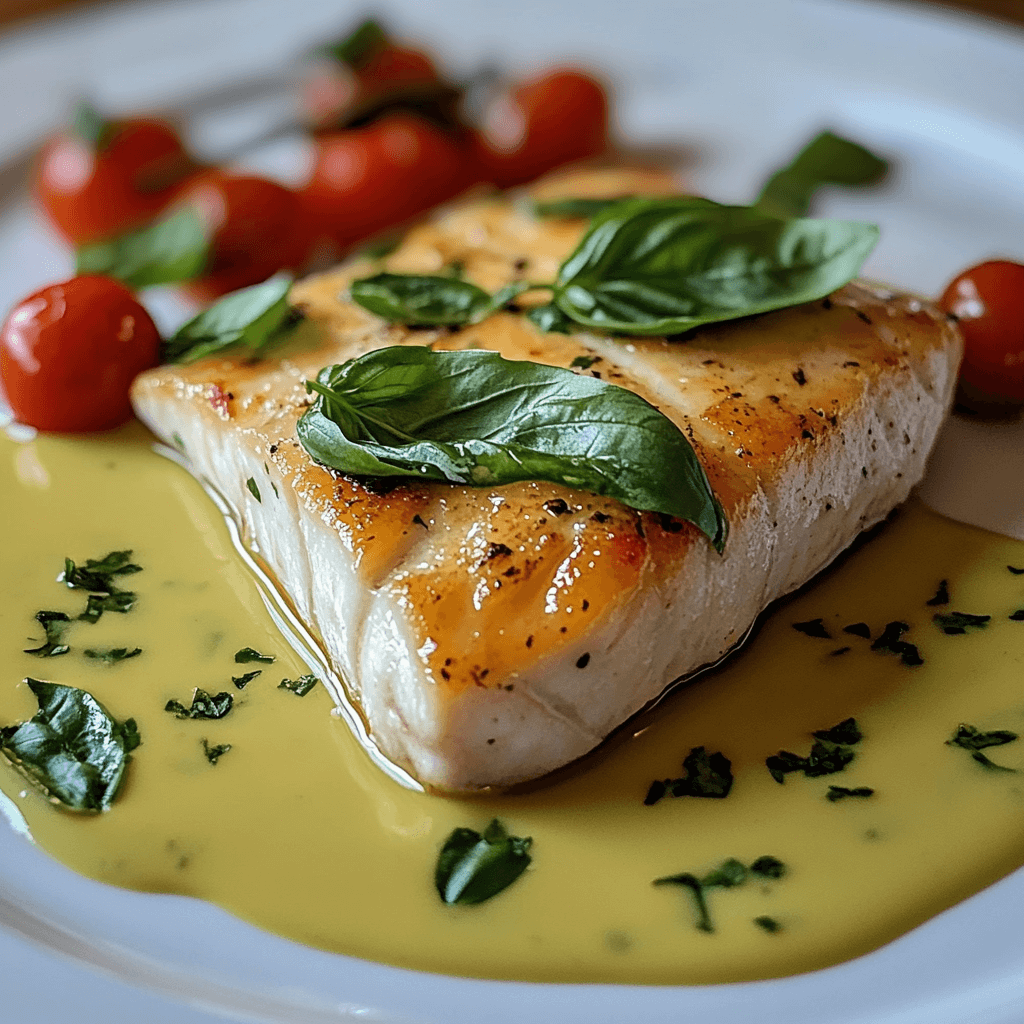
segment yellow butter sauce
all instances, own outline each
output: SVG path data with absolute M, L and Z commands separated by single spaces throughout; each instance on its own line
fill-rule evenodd
M 0 725 L 26 720 L 37 708 L 22 677 L 33 676 L 88 689 L 118 718 L 136 717 L 143 738 L 113 810 L 97 817 L 72 814 L 50 805 L 7 764 L 0 764 L 0 787 L 20 808 L 39 847 L 86 875 L 128 888 L 189 894 L 221 905 L 260 926 L 325 949 L 408 967 L 492 978 L 643 983 L 708 983 L 773 977 L 823 967 L 875 948 L 1024 863 L 1024 740 L 985 751 L 1021 774 L 987 770 L 947 740 L 959 723 L 1024 733 L 1024 623 L 1008 619 L 1024 602 L 1024 580 L 1005 566 L 1024 566 L 1024 544 L 952 522 L 913 502 L 880 534 L 768 619 L 745 651 L 678 694 L 583 765 L 533 792 L 466 801 L 405 790 L 374 767 L 338 718 L 322 685 L 302 699 L 276 685 L 308 671 L 277 631 L 213 504 L 186 472 L 153 453 L 141 428 L 115 434 L 78 440 L 47 438 L 2 445 L 3 596 L 0 620 Z M 495 816 L 515 835 L 534 837 L 532 866 L 509 890 L 477 907 L 445 907 L 432 886 L 436 851 L 457 825 L 481 829 Z M 41 633 L 32 616 L 41 608 L 78 614 L 86 598 L 55 581 L 66 555 L 80 560 L 127 547 L 144 570 L 130 579 L 140 598 L 132 612 L 72 626 L 69 654 L 44 660 L 21 652 Z M 779 748 L 807 754 L 812 730 L 826 728 L 855 715 L 865 735 L 846 771 L 814 780 L 795 773 L 779 786 L 763 765 Z M 651 881 L 680 872 L 704 873 L 729 856 L 748 864 L 765 854 L 785 862 L 786 877 L 708 892 L 714 934 L 697 931 L 689 891 Z M 736 782 L 728 799 L 668 798 L 643 806 L 650 781 L 680 776 L 682 758 L 696 745 L 729 756 Z M 877 633 L 891 620 L 905 620 L 926 664 L 911 668 L 841 628 L 863 620 Z M 235 694 L 235 708 L 220 721 L 180 721 L 162 709 L 171 697 L 187 704 L 195 687 Z M 935 627 L 927 600 L 947 578 L 954 610 L 992 615 L 988 628 L 948 637 Z M 83 648 L 143 647 L 141 656 L 110 667 L 82 657 Z M 274 665 L 237 665 L 232 655 L 243 646 L 275 654 Z M 825 800 L 829 784 L 875 789 L 870 799 Z M 821 617 L 834 639 L 811 638 L 791 623 Z M 201 740 L 232 746 L 214 767 L 204 757 Z M 258 667 L 263 673 L 239 691 L 230 678 Z M 771 916 L 782 928 L 771 935 L 753 921 Z

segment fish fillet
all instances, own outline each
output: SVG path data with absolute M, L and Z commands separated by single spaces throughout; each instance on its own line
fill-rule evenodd
M 383 264 L 356 261 L 293 286 L 292 298 L 309 320 L 280 352 L 263 361 L 216 357 L 185 367 L 164 366 L 140 375 L 132 390 L 136 412 L 160 437 L 179 441 L 198 476 L 211 482 L 231 506 L 248 545 L 260 555 L 337 668 L 380 750 L 427 786 L 448 791 L 470 791 L 534 779 L 587 753 L 676 678 L 715 660 L 735 644 L 766 605 L 806 582 L 903 499 L 918 480 L 952 396 L 962 344 L 955 326 L 923 300 L 855 281 L 823 301 L 700 330 L 683 341 L 541 334 L 520 313 L 504 312 L 463 330 L 413 330 L 385 322 L 344 298 L 348 280 L 381 270 L 437 274 L 457 260 L 470 280 L 492 291 L 518 277 L 550 281 L 587 226 L 580 220 L 540 220 L 521 196 L 466 200 L 417 227 Z M 312 462 L 295 438 L 295 422 L 310 400 L 302 383 L 326 365 L 398 343 L 496 350 L 506 357 L 568 367 L 578 355 L 596 359 L 586 371 L 641 394 L 686 432 L 732 527 L 723 556 L 688 523 L 543 481 L 479 489 L 413 481 L 358 481 Z M 622 169 L 570 173 L 538 186 L 545 198 L 671 192 L 671 181 L 659 173 Z

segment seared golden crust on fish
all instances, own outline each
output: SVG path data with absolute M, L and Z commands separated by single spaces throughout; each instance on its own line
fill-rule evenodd
M 226 357 L 148 371 L 136 381 L 133 398 L 139 416 L 165 439 L 177 433 L 196 473 L 209 479 L 234 509 L 247 541 L 258 551 L 337 666 L 380 749 L 428 786 L 463 791 L 535 778 L 587 752 L 675 678 L 716 659 L 738 641 L 764 606 L 805 582 L 904 498 L 919 478 L 951 397 L 962 346 L 957 330 L 929 303 L 857 282 L 819 302 L 704 329 L 682 339 L 631 339 L 539 333 L 520 313 L 501 313 L 462 331 L 414 330 L 386 323 L 344 298 L 349 280 L 381 269 L 381 263 L 355 262 L 293 286 L 292 299 L 312 321 L 279 357 L 250 364 Z M 295 422 L 309 401 L 303 383 L 325 366 L 395 343 L 497 350 L 504 356 L 568 367 L 577 355 L 595 358 L 587 372 L 637 392 L 671 418 L 689 437 L 731 525 L 722 557 L 691 524 L 541 481 L 481 489 L 411 481 L 357 481 L 312 462 L 295 438 Z M 436 273 L 457 260 L 468 279 L 492 291 L 516 278 L 550 281 L 586 227 L 580 220 L 539 220 L 526 202 L 504 197 L 466 202 L 415 228 L 383 267 L 392 272 Z M 570 175 L 539 185 L 545 197 L 666 193 L 671 183 L 663 175 L 623 170 Z M 258 501 L 245 485 L 251 475 L 262 495 Z

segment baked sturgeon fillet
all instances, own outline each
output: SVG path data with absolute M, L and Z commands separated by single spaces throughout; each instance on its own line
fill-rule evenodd
M 439 273 L 458 261 L 468 279 L 491 291 L 516 279 L 551 280 L 586 228 L 584 220 L 538 219 L 522 196 L 475 199 L 437 212 L 384 261 L 356 261 L 294 285 L 291 298 L 309 320 L 282 349 L 262 361 L 223 357 L 147 371 L 133 385 L 134 409 L 158 436 L 181 445 L 196 475 L 209 481 L 229 503 L 246 543 L 264 561 L 343 679 L 379 750 L 429 788 L 470 791 L 534 779 L 585 754 L 679 677 L 716 660 L 736 644 L 763 608 L 821 571 L 865 529 L 885 517 L 919 480 L 953 392 L 962 346 L 956 327 L 926 301 L 855 281 L 822 301 L 700 330 L 682 340 L 542 334 L 517 312 L 503 312 L 464 330 L 414 330 L 390 324 L 345 299 L 349 280 L 376 272 Z M 496 350 L 507 358 L 568 367 L 578 355 L 596 359 L 586 371 L 639 393 L 686 433 L 731 524 L 723 555 L 691 524 L 544 481 L 481 489 L 423 481 L 356 480 L 313 462 L 296 440 L 296 420 L 311 401 L 303 384 L 321 369 L 386 345 Z M 538 186 L 543 198 L 671 193 L 671 181 L 658 172 L 618 170 L 574 172 Z

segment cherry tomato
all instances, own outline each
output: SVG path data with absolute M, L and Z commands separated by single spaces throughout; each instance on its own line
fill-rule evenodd
M 486 115 L 484 128 L 478 140 L 478 158 L 488 179 L 503 188 L 529 181 L 562 164 L 597 156 L 606 150 L 608 142 L 608 101 L 604 86 L 582 71 L 560 69 L 525 82 L 494 102 Z
M 264 280 L 281 269 L 295 269 L 303 261 L 307 244 L 307 227 L 297 193 L 283 186 L 260 177 L 212 170 L 195 177 L 181 194 L 179 204 L 194 207 L 208 227 L 211 237 L 211 255 L 204 276 L 184 286 L 189 293 L 205 301 L 226 293 Z
M 0 329 L 0 372 L 10 406 L 19 421 L 46 431 L 78 432 L 110 429 L 130 419 L 129 387 L 136 374 L 158 363 L 159 333 L 148 313 L 122 283 L 102 276 L 82 276 L 41 289 L 15 306 Z
M 1024 265 L 1008 261 L 988 261 L 964 271 L 948 285 L 940 300 L 940 307 L 957 317 L 965 340 L 965 355 L 961 370 L 961 380 L 974 389 L 999 400 L 1024 403 Z
M 401 223 L 463 191 L 473 180 L 471 156 L 455 137 L 408 113 L 392 114 L 364 127 L 322 136 L 317 142 L 317 155 L 311 178 L 301 193 L 311 216 L 339 245 L 347 245 Z
M 39 204 L 55 228 L 72 244 L 80 244 L 121 234 L 138 227 L 155 217 L 169 203 L 182 179 L 196 167 L 184 151 L 180 138 L 172 127 L 160 121 L 133 119 L 106 123 L 93 142 L 70 129 L 58 135 L 44 146 L 35 174 L 34 191 Z

